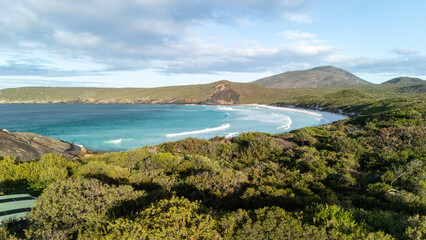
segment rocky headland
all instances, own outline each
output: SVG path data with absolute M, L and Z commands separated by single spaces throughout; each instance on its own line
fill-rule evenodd
M 44 154 L 51 153 L 59 154 L 66 158 L 71 160 L 80 157 L 78 156 L 88 151 L 74 144 L 62 141 L 54 138 L 48 137 L 33 133 L 15 132 L 11 132 L 5 129 L 0 131 L 0 156 L 8 156 L 15 157 L 19 161 L 28 161 L 33 160 L 40 159 Z

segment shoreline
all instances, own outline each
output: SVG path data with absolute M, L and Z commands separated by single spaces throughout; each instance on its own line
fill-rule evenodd
M 316 110 L 304 108 L 290 107 L 283 107 L 270 105 L 256 104 L 244 104 L 239 106 L 248 106 L 274 110 L 276 110 L 288 112 L 292 112 L 304 114 L 318 119 L 319 120 L 324 120 L 329 122 L 330 123 L 341 120 L 351 117 L 350 115 L 337 113 L 329 111 L 320 110 Z

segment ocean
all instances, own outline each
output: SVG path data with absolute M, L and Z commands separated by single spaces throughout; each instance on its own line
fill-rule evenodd
M 19 132 L 31 132 L 48 136 L 76 144 L 82 145 L 93 151 L 122 151 L 190 137 L 209 139 L 218 136 L 232 137 L 244 132 L 256 131 L 270 133 L 281 133 L 304 127 L 321 125 L 345 118 L 345 116 L 324 112 L 261 106 L 262 105 L 233 106 L 189 105 L 149 105 L 127 104 L 0 104 L 0 129 L 6 129 Z

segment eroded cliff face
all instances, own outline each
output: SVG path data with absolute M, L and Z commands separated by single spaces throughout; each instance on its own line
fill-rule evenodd
M 218 90 L 207 99 L 200 103 L 205 104 L 218 104 L 225 105 L 234 104 L 238 104 L 240 95 L 232 89 L 228 88 L 225 84 L 220 84 L 215 87 Z
M 80 152 L 81 148 L 76 145 L 62 141 L 57 139 L 36 134 L 32 133 L 11 132 L 4 129 L 0 131 L 0 156 L 10 156 L 15 157 L 19 161 L 28 161 L 40 159 L 44 154 L 51 153 L 60 154 L 68 159 L 72 159 L 77 158 L 75 154 Z

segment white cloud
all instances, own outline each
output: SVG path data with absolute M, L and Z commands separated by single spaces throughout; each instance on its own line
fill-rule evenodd
M 340 63 L 350 61 L 351 59 L 346 56 L 342 54 L 337 53 L 335 54 L 331 54 L 325 57 L 324 58 L 325 61 L 329 63 Z
M 407 55 L 401 55 L 397 57 L 379 58 L 367 58 L 369 57 L 359 58 L 342 57 L 338 63 L 339 66 L 349 71 L 360 75 L 361 76 L 369 76 L 364 79 L 370 80 L 374 82 L 381 82 L 396 77 L 401 76 L 422 77 L 426 76 L 426 69 L 423 67 L 426 66 L 426 55 L 418 54 L 411 54 Z M 332 61 L 333 59 L 327 59 Z
M 100 41 L 100 38 L 89 33 L 75 33 L 64 31 L 56 31 L 53 35 L 54 38 L 61 44 L 80 47 L 88 47 L 97 45 Z
M 310 15 L 299 13 L 292 12 L 288 12 L 283 14 L 284 18 L 286 18 L 286 19 L 294 22 L 305 23 L 309 23 L 311 22 L 311 18 Z
M 235 18 L 235 20 L 236 24 L 240 26 L 245 27 L 253 26 L 254 24 L 255 23 L 251 20 L 247 18 L 243 17 L 239 17 Z
M 158 68 L 167 73 L 176 73 L 207 72 L 214 73 L 226 71 L 246 72 L 267 71 L 271 71 L 275 69 L 279 69 L 283 66 L 305 66 L 307 62 L 324 62 L 328 56 L 334 54 L 335 48 L 324 44 L 316 44 L 311 41 L 296 41 L 284 43 L 280 46 L 270 47 L 255 41 L 238 41 L 226 46 L 227 45 L 214 44 L 198 39 L 197 41 L 175 44 L 168 46 L 176 51 L 175 57 L 152 63 L 151 67 Z
M 420 51 L 410 49 L 398 48 L 397 48 L 393 50 L 393 52 L 399 55 L 412 55 L 420 53 L 418 52 Z
M 327 53 L 333 50 L 333 47 L 331 46 L 320 46 L 310 45 L 306 45 L 302 44 L 304 45 L 290 45 L 288 48 L 289 51 L 292 51 L 298 54 L 305 55 L 317 55 L 323 53 Z
M 231 39 L 225 32 L 232 32 L 235 26 L 250 31 L 257 29 L 258 25 L 284 19 L 300 23 L 308 23 L 312 21 L 311 16 L 306 13 L 307 7 L 312 0 L 215 0 L 196 1 L 156 0 L 131 0 L 127 1 L 115 0 L 78 0 L 68 1 L 46 0 L 1 0 L 0 5 L 0 52 L 10 54 L 0 60 L 0 75 L 22 75 L 47 76 L 66 75 L 70 76 L 102 74 L 106 71 L 114 72 L 148 70 L 167 74 L 182 73 L 258 72 L 288 70 L 283 68 L 304 67 L 334 63 L 362 72 L 396 71 L 401 68 L 404 72 L 422 72 L 426 63 L 425 56 L 414 50 L 400 48 L 392 51 L 399 55 L 395 58 L 383 59 L 350 59 L 340 53 L 335 46 L 331 46 L 311 32 L 287 30 L 280 34 L 283 38 L 273 44 L 271 39 L 260 40 L 259 36 L 242 39 Z M 204 26 L 214 26 L 222 31 L 223 35 L 206 31 Z
M 45 0 L 1 0 L 0 5 L 0 51 L 17 52 L 15 56 L 5 63 L 6 66 L 0 74 L 13 74 L 13 69 L 28 68 L 27 74 L 49 75 L 61 70 L 73 76 L 77 71 L 87 75 L 91 69 L 95 74 L 104 69 L 115 71 L 124 71 L 155 68 L 159 66 L 167 73 L 172 73 L 176 69 L 183 71 L 210 72 L 225 71 L 253 71 L 255 65 L 259 69 L 278 60 L 282 62 L 277 56 L 289 50 L 283 47 L 265 45 L 249 39 L 222 41 L 228 36 L 215 36 L 213 31 L 208 37 L 200 29 L 208 23 L 230 30 L 235 26 L 248 27 L 255 25 L 260 18 L 267 21 L 280 18 L 283 11 L 287 13 L 288 17 L 306 22 L 307 15 L 292 13 L 301 11 L 311 0 L 241 0 L 229 1 L 225 0 L 187 1 L 159 0 L 132 0 L 128 1 L 114 0 L 105 1 L 99 0 L 81 0 L 67 1 Z M 310 49 L 306 43 L 297 54 L 294 50 L 286 55 L 314 55 L 323 51 L 318 43 Z M 306 33 L 299 33 L 303 36 L 307 37 Z M 206 64 L 194 64 L 195 61 Z M 218 38 L 212 40 L 211 35 Z
M 280 33 L 280 35 L 288 39 L 315 39 L 316 37 L 316 35 L 312 33 L 307 32 L 303 32 L 290 30 L 285 30 L 284 32 Z

